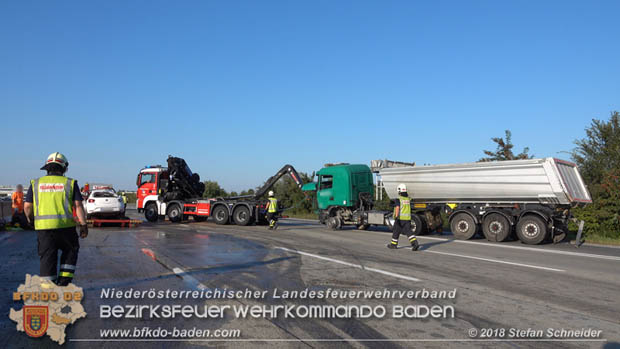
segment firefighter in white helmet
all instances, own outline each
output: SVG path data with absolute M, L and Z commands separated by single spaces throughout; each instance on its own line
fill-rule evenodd
M 56 152 L 49 155 L 41 170 L 47 171 L 47 175 L 33 180 L 26 195 L 24 209 L 27 217 L 34 226 L 37 233 L 38 245 L 38 254 L 40 258 L 40 277 L 65 287 L 72 281 L 75 272 L 79 248 L 78 235 L 76 231 L 76 217 L 79 222 L 79 236 L 84 239 L 88 234 L 84 210 L 82 203 L 83 198 L 76 180 L 64 176 L 68 168 L 69 163 L 63 154 Z M 58 250 L 61 250 L 60 263 L 60 270 L 58 274 Z M 76 214 L 74 219 L 74 209 Z
M 266 209 L 267 211 L 267 219 L 269 223 L 269 230 L 276 229 L 277 227 L 277 221 L 278 201 L 274 195 L 275 195 L 273 191 L 269 191 L 268 194 L 269 197 Z
M 398 199 L 395 204 L 393 216 L 394 220 L 393 231 L 391 242 L 386 246 L 391 249 L 396 249 L 398 245 L 398 240 L 401 233 L 407 235 L 413 251 L 417 251 L 419 244 L 416 237 L 411 229 L 411 219 L 412 215 L 411 206 L 411 201 L 408 195 L 406 185 L 402 183 L 397 186 Z

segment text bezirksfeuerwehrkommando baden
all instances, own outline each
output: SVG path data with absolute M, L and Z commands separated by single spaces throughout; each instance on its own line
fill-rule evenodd
M 153 288 L 146 290 L 103 288 L 100 294 L 100 299 L 264 299 L 268 298 L 277 299 L 398 299 L 456 299 L 457 289 L 445 290 L 429 290 L 425 289 L 413 290 L 344 290 L 331 288 L 315 290 L 307 288 L 300 290 L 283 290 L 276 288 L 272 290 L 234 290 L 225 288 L 221 289 L 189 290 L 157 290 Z
M 181 317 L 186 318 L 224 318 L 228 313 L 237 318 L 320 318 L 324 319 L 335 318 L 415 318 L 419 319 L 432 318 L 454 318 L 455 308 L 451 305 L 438 305 L 410 304 L 410 300 L 441 299 L 456 299 L 456 289 L 448 290 L 391 290 L 387 289 L 377 290 L 365 290 L 319 289 L 285 290 L 277 289 L 260 291 L 247 289 L 242 290 L 220 289 L 190 290 L 160 290 L 152 289 L 146 290 L 103 288 L 100 295 L 101 299 L 118 300 L 189 300 L 196 299 L 219 300 L 260 299 L 286 300 L 293 299 L 323 302 L 327 300 L 392 299 L 406 301 L 406 304 L 375 305 L 363 304 L 359 305 L 345 304 L 310 304 L 250 305 L 241 304 L 227 305 L 151 304 L 99 305 L 99 318 L 147 319 L 160 318 L 168 319 Z

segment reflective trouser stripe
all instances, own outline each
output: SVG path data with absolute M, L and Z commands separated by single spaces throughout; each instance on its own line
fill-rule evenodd
M 396 239 L 392 239 L 391 242 L 392 244 L 397 245 L 398 244 L 398 240 Z
M 409 241 L 413 241 L 416 240 L 416 236 L 410 236 L 409 239 Z
M 62 269 L 75 270 L 76 266 L 74 265 L 66 264 L 62 264 L 60 267 L 60 269 Z
M 60 273 L 61 278 L 62 277 L 71 277 L 71 279 L 74 275 L 74 273 L 62 271 Z

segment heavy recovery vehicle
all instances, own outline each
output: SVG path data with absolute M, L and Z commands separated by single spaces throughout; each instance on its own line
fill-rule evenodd
M 137 179 L 137 210 L 144 213 L 146 219 L 151 222 L 168 217 L 171 222 L 179 222 L 191 216 L 197 221 L 205 221 L 211 216 L 217 225 L 232 223 L 243 226 L 255 223 L 262 224 L 266 223 L 265 214 L 265 201 L 261 198 L 282 177 L 288 174 L 300 189 L 302 185 L 301 179 L 294 167 L 288 164 L 284 166 L 251 195 L 230 197 L 202 198 L 205 188 L 197 173 L 193 173 L 183 158 L 169 156 L 167 160 L 167 168 L 160 165 L 148 166 L 140 170 Z

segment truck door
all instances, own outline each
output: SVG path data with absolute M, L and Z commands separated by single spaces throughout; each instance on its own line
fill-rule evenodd
M 319 178 L 319 188 L 317 192 L 317 200 L 319 209 L 325 209 L 330 206 L 335 204 L 334 198 L 333 187 L 333 175 L 321 175 Z
M 137 208 L 144 208 L 144 199 L 151 195 L 157 195 L 157 173 L 142 173 L 138 176 L 137 185 L 138 183 L 137 196 Z

